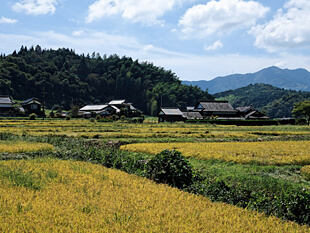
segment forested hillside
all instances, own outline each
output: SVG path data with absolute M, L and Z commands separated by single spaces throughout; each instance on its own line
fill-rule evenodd
M 231 103 L 233 107 L 243 106 L 247 106 L 251 105 L 256 108 L 264 112 L 269 116 L 273 118 L 291 117 L 294 104 L 306 100 L 310 100 L 310 92 L 306 92 L 290 90 L 286 90 L 279 88 L 273 86 L 268 84 L 252 84 L 245 87 L 233 90 L 231 90 L 215 94 L 213 95 L 219 100 L 227 100 Z
M 28 48 L 22 46 L 18 52 L 14 51 L 11 55 L 0 55 L 0 95 L 10 95 L 16 100 L 24 100 L 31 97 L 36 97 L 42 100 L 45 99 L 46 107 L 51 108 L 58 105 L 64 109 L 69 109 L 72 104 L 80 106 L 87 104 L 100 104 L 108 102 L 113 99 L 125 99 L 141 110 L 146 114 L 154 115 L 161 106 L 173 106 L 181 108 L 194 105 L 200 99 L 214 99 L 211 95 L 196 86 L 189 86 L 182 84 L 176 75 L 170 71 L 147 62 L 140 62 L 129 57 L 120 57 L 116 55 L 102 56 L 95 52 L 90 55 L 78 55 L 74 51 L 69 49 L 47 50 L 43 49 L 39 46 Z

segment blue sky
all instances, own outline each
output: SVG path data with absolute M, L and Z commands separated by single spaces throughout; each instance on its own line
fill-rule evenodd
M 66 48 L 73 49 L 78 53 L 91 54 L 95 52 L 101 55 L 117 54 L 121 56 L 129 56 L 140 61 L 147 61 L 172 71 L 182 80 L 209 80 L 218 76 L 223 76 L 235 73 L 244 73 L 255 72 L 263 68 L 275 65 L 281 68 L 295 69 L 300 68 L 310 69 L 310 0 L 304 0 L 195 0 L 90 0 L 86 1 L 66 0 L 15 0 L 5 1 L 1 0 L 0 17 L 0 53 L 11 54 L 14 50 L 18 51 L 22 45 L 29 47 L 39 45 L 43 48 L 50 49 Z

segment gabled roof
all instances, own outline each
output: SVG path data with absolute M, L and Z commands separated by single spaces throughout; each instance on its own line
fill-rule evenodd
M 98 111 L 102 110 L 108 106 L 109 105 L 87 105 L 85 106 L 78 111 Z
M 169 107 L 171 108 L 161 108 L 158 114 L 159 115 L 170 115 L 170 116 L 172 115 L 177 116 L 177 115 L 185 117 L 179 108 Z
M 187 112 L 183 112 L 183 115 L 188 119 L 203 119 L 203 118 L 199 112 L 196 112 L 191 111 Z
M 188 111 L 193 111 L 195 107 L 191 106 L 187 106 L 186 109 Z
M 122 100 L 113 100 L 108 103 L 111 105 L 121 105 L 125 103 L 127 101 L 124 99 Z
M 33 97 L 31 98 L 30 98 L 20 103 L 23 105 L 27 104 L 33 101 L 35 101 L 39 104 L 41 104 L 41 103 L 37 98 Z
M 253 106 L 239 106 L 241 107 L 237 107 L 236 110 L 240 112 L 244 112 L 253 111 L 255 110 Z
M 0 104 L 10 104 L 8 105 L 13 104 L 15 103 L 12 101 L 10 96 L 0 95 Z
M 246 119 L 269 119 L 271 118 L 267 116 L 260 112 L 256 110 L 255 110 L 253 111 L 252 111 L 245 116 Z
M 201 101 L 196 104 L 195 109 L 200 109 L 204 111 L 217 112 L 225 111 L 226 112 L 236 112 L 233 107 L 232 107 L 228 101 Z

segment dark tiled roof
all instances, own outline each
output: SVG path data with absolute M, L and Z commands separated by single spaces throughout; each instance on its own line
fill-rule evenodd
M 32 100 L 36 100 L 36 101 L 40 102 L 37 98 L 33 97 L 31 98 L 30 98 L 20 103 L 22 104 L 26 104 L 32 101 Z
M 201 101 L 196 105 L 196 109 L 199 105 L 199 104 L 203 107 L 203 111 L 212 111 L 210 112 L 218 111 L 235 112 L 234 108 L 232 107 L 228 101 Z
M 237 107 L 236 110 L 242 112 L 247 112 L 251 110 L 254 111 L 252 110 L 256 110 L 251 106 L 239 106 L 241 107 Z
M 189 111 L 191 112 L 182 112 L 184 116 L 188 119 L 203 119 L 203 118 L 199 112 L 193 112 Z

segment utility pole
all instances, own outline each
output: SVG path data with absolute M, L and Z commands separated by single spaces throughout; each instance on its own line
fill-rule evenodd
M 45 118 L 45 80 L 43 83 L 43 121 Z

